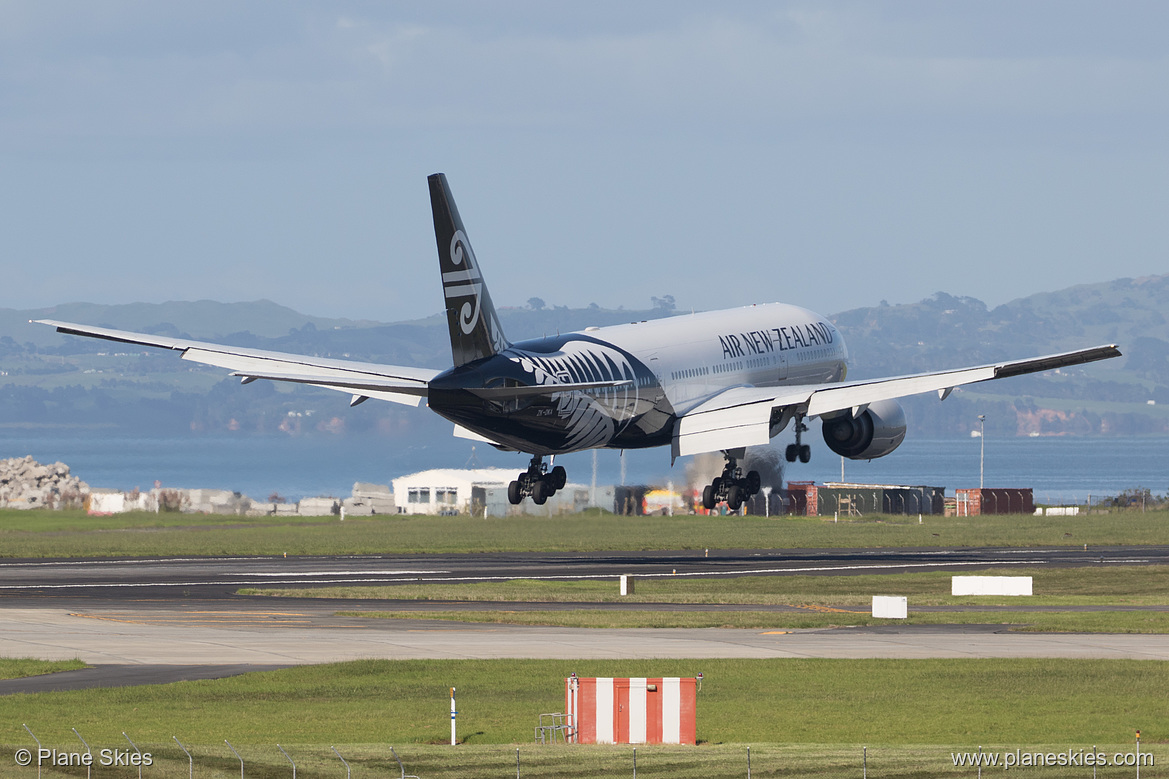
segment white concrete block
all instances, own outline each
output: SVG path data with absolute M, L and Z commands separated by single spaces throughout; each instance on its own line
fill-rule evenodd
M 873 618 L 902 619 L 907 619 L 907 596 L 873 596 L 872 603 L 872 614 Z
M 123 493 L 113 493 L 95 492 L 90 495 L 89 502 L 89 513 L 99 515 L 121 513 L 127 510 L 125 505 L 126 501 Z
M 634 593 L 634 577 L 631 575 L 620 575 L 620 595 L 625 596 L 630 595 Z
M 952 596 L 988 595 L 1015 596 L 1031 596 L 1033 592 L 1032 576 L 952 576 Z
M 302 516 L 326 516 L 334 514 L 338 512 L 340 507 L 340 500 L 330 497 L 320 497 L 306 498 L 301 498 L 298 504 L 298 513 Z
M 347 517 L 352 516 L 372 516 L 375 512 L 370 504 L 363 498 L 347 498 L 341 501 L 341 509 Z

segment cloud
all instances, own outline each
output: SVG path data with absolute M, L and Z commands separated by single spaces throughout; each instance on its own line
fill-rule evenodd
M 0 61 L 0 79 L 8 98 L 0 120 L 4 134 L 20 136 L 193 136 L 260 132 L 292 135 L 328 128 L 357 131 L 459 125 L 467 127 L 650 127 L 710 131 L 731 124 L 759 133 L 778 122 L 884 119 L 900 117 L 1012 119 L 1091 116 L 1118 112 L 1164 114 L 1157 92 L 1169 74 L 1166 59 L 1138 45 L 1126 51 L 1101 34 L 1098 47 L 1053 46 L 1045 41 L 1057 29 L 1079 44 L 1092 40 L 1086 31 L 1104 20 L 1071 6 L 1010 7 L 1010 24 L 990 27 L 1002 5 L 956 11 L 918 5 L 919 14 L 898 13 L 898 4 L 746 3 L 720 8 L 659 3 L 630 20 L 615 12 L 585 25 L 577 13 L 523 3 L 492 4 L 495 13 L 485 15 L 468 2 L 429 8 L 399 4 L 246 4 L 215 2 L 174 6 L 135 2 L 49 5 L 13 2 L 0 7 L 0 38 L 7 52 Z
M 1169 7 L 1161 3 L 997 2 L 616 2 L 341 2 L 208 0 L 180 5 L 139 0 L 0 1 L 0 221 L 10 256 L 76 281 L 71 289 L 43 286 L 37 305 L 100 294 L 102 299 L 269 298 L 313 312 L 389 317 L 427 315 L 442 303 L 434 283 L 424 175 L 448 171 L 482 256 L 491 260 L 497 302 L 540 296 L 556 304 L 645 305 L 651 295 L 675 294 L 681 309 L 736 305 L 758 299 L 795 299 L 823 311 L 923 297 L 943 287 L 989 300 L 1052 286 L 1053 273 L 1074 283 L 1156 272 L 1168 242 L 1156 214 L 1164 202 L 1167 59 L 1163 43 Z M 592 270 L 560 289 L 548 285 L 584 263 Z M 669 284 L 652 268 L 668 257 L 679 283 Z M 361 284 L 336 283 L 338 267 Z M 28 297 L 36 278 L 16 285 Z

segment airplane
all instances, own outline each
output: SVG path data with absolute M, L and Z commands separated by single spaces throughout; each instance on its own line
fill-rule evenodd
M 245 384 L 261 379 L 312 385 L 350 393 L 352 407 L 371 398 L 417 406 L 425 399 L 430 409 L 454 423 L 456 435 L 532 456 L 527 469 L 508 485 L 508 500 L 516 505 L 528 497 L 541 505 L 566 484 L 567 473 L 554 456 L 596 448 L 625 449 L 670 446 L 672 463 L 680 456 L 722 451 L 725 470 L 703 489 L 702 504 L 709 510 L 724 501 L 733 512 L 760 489 L 760 474 L 740 467 L 748 447 L 765 446 L 793 423 L 795 439 L 784 451 L 787 462 L 809 462 L 812 448 L 802 440 L 809 420 L 820 417 L 824 441 L 832 452 L 854 460 L 868 460 L 892 453 L 906 437 L 906 416 L 896 398 L 935 391 L 943 402 L 956 387 L 1112 358 L 1122 354 L 1115 344 L 1021 360 L 873 380 L 847 381 L 848 350 L 840 331 L 824 317 L 794 305 L 771 303 L 603 327 L 512 343 L 505 335 L 444 173 L 427 177 L 454 365 L 442 371 L 264 351 L 51 320 L 35 320 L 62 333 L 179 351 L 183 359 L 228 369 Z

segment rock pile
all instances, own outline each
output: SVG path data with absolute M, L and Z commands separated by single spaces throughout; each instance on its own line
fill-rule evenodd
M 60 462 L 47 465 L 40 464 L 30 456 L 0 460 L 0 507 L 15 508 L 42 508 L 81 507 L 90 486 L 71 474 L 68 466 Z

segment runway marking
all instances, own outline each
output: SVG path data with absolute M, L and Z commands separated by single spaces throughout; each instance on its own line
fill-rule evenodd
M 988 561 L 947 561 L 894 564 L 875 564 L 749 569 L 743 570 L 716 570 L 675 573 L 665 572 L 649 572 L 634 574 L 639 578 L 663 578 L 736 576 L 770 574 L 792 574 L 843 571 L 878 570 L 894 570 L 920 568 L 985 567 L 1013 565 L 1020 566 L 1038 566 L 1051 564 L 1044 560 L 992 560 Z M 619 574 L 600 574 L 523 575 L 495 576 L 433 577 L 412 576 L 400 578 L 359 578 L 328 580 L 330 584 L 376 584 L 452 582 L 507 581 L 519 578 L 545 581 L 558 580 L 584 580 L 617 579 Z M 82 584 L 39 584 L 0 585 L 0 590 L 36 590 L 114 588 L 229 586 L 247 586 L 261 583 L 252 580 L 220 580 L 169 582 L 105 582 Z M 271 583 L 284 585 L 303 584 L 320 584 L 324 580 L 318 579 L 291 579 Z M 243 573 L 236 576 L 248 576 L 273 575 Z

